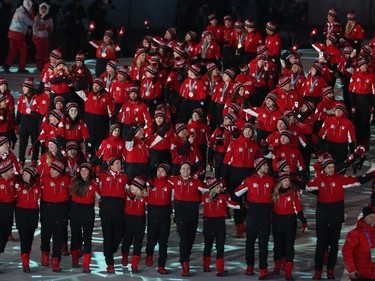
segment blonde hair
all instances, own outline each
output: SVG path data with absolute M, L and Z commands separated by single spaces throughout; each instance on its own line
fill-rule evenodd
M 347 36 L 351 33 L 354 28 L 356 24 L 355 22 L 353 23 L 347 22 L 346 26 L 345 27 L 345 35 Z
M 282 183 L 281 182 L 283 181 L 278 181 L 275 186 L 274 189 L 273 194 L 272 192 L 271 200 L 273 204 L 278 200 L 280 191 L 279 191 L 281 187 Z M 297 195 L 298 190 L 296 186 L 295 185 L 291 183 L 289 186 L 289 189 L 293 192 L 294 198 L 295 199 Z

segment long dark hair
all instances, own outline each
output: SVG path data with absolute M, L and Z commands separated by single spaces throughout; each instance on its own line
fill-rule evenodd
M 91 171 L 89 171 L 89 175 L 87 179 L 88 180 L 84 180 L 79 172 L 75 177 L 73 177 L 71 184 L 71 189 L 70 191 L 71 195 L 74 195 L 78 197 L 83 197 L 87 194 L 88 188 L 91 182 L 92 178 L 92 176 Z

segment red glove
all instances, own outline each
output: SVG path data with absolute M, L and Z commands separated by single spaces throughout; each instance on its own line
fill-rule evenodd
M 19 135 L 19 126 L 15 126 L 14 128 L 16 135 Z
M 316 29 L 315 27 L 310 33 L 310 37 L 312 37 L 316 35 L 317 35 L 318 31 L 317 27 Z
M 351 111 L 354 115 L 357 111 L 357 107 L 356 106 L 352 106 L 351 109 Z
M 291 49 L 292 51 L 297 52 L 298 50 L 298 46 L 299 48 L 298 44 L 294 44 Z
M 89 31 L 91 32 L 95 30 L 96 28 L 96 23 L 94 21 L 90 21 L 89 26 Z
M 361 146 L 357 146 L 354 151 L 355 154 L 358 155 L 362 156 L 366 151 L 364 147 L 360 145 Z
M 34 150 L 34 148 L 32 147 L 28 150 L 27 155 L 30 156 Z
M 118 32 L 117 32 L 119 37 L 122 37 L 124 35 L 125 29 L 124 27 L 120 27 L 118 30 Z
M 148 28 L 149 28 L 150 20 L 149 19 L 145 19 L 144 22 L 145 27 Z
M 307 223 L 302 223 L 301 233 L 304 234 L 306 234 L 308 230 L 307 225 Z
M 43 24 L 41 25 L 39 25 L 38 29 L 39 31 L 47 29 L 45 28 L 47 27 Z
M 99 200 L 98 203 L 98 207 L 101 208 L 102 204 L 102 200 Z
M 261 146 L 263 147 L 268 146 L 268 145 L 265 139 L 262 139 L 261 142 Z

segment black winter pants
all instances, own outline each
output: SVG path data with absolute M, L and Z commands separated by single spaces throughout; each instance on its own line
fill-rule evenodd
M 71 237 L 71 250 L 77 250 L 81 245 L 81 241 L 83 241 L 83 253 L 91 253 L 92 245 L 92 236 L 95 218 L 94 204 L 82 204 L 74 202 L 71 202 L 70 207 L 70 215 Z
M 285 256 L 287 262 L 293 262 L 294 256 L 294 247 L 296 235 L 297 219 L 296 215 L 280 215 L 274 214 L 272 218 L 272 228 L 274 244 L 274 259 L 277 260 L 281 259 Z
M 141 256 L 141 251 L 145 230 L 145 216 L 140 216 L 130 215 L 124 214 L 124 231 L 122 247 L 122 253 L 129 253 L 130 246 L 133 245 L 133 256 Z
M 18 206 L 15 210 L 16 227 L 17 227 L 19 235 L 21 247 L 21 254 L 28 253 L 31 251 L 35 230 L 37 228 L 39 219 L 39 209 L 34 209 L 18 208 Z
M 224 249 L 226 238 L 226 230 L 225 217 L 220 217 L 216 218 L 210 217 L 203 217 L 203 226 L 204 244 L 204 248 L 203 257 L 211 257 L 211 252 L 213 245 L 214 240 L 216 240 L 216 252 L 217 250 L 216 259 L 223 258 L 224 254 Z

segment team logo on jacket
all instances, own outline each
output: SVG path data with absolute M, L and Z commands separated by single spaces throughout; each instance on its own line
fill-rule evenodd
M 205 200 L 206 203 L 209 203 L 210 201 L 209 197 L 208 199 L 207 197 Z
M 262 114 L 262 117 L 265 118 L 266 118 L 266 114 Z
M 243 148 L 241 146 L 239 149 L 239 152 L 243 152 Z
M 176 183 L 179 185 L 183 184 L 182 183 L 180 180 Z
M 281 153 L 281 157 L 285 157 L 285 153 L 283 153 L 285 152 Z
M 164 187 L 163 191 L 164 189 L 164 192 L 167 192 L 167 187 Z
M 258 187 L 258 184 L 257 183 L 253 183 L 253 187 L 256 188 Z
M 111 146 L 110 144 L 107 144 L 107 147 L 108 149 L 112 147 Z
M 223 202 L 221 198 L 219 201 L 220 204 Z
M 188 184 L 191 186 L 194 184 L 191 182 Z
M 107 181 L 109 182 L 111 180 L 110 177 L 107 177 L 106 180 Z
M 266 183 L 265 186 L 267 188 L 269 188 L 269 183 Z
M 322 187 L 325 187 L 325 183 L 323 181 L 321 184 Z
M 291 201 L 291 197 L 287 197 L 287 201 Z

